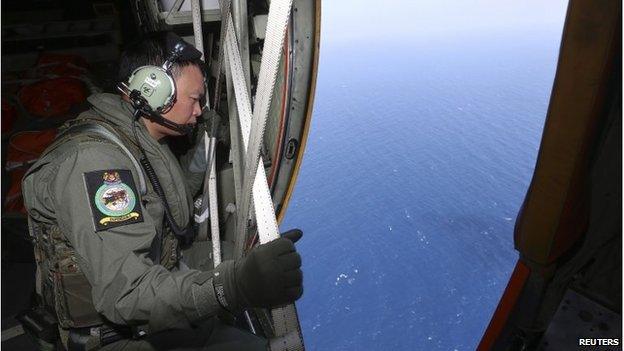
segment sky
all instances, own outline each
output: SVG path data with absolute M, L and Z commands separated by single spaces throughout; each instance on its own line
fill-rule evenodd
M 428 0 L 424 1 L 386 0 L 381 6 L 379 1 L 345 0 L 335 0 L 333 1 L 322 1 L 321 7 L 322 18 L 321 22 L 322 32 L 321 45 L 333 46 L 351 42 L 374 41 L 378 40 L 387 41 L 412 41 L 442 39 L 463 34 L 498 31 L 528 31 L 537 35 L 543 30 L 550 30 L 554 28 L 559 30 L 565 14 L 561 9 L 566 7 L 567 0 L 461 0 Z

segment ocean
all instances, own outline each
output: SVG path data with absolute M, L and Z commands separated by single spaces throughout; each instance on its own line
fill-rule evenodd
M 561 31 L 561 27 L 548 31 L 519 31 L 470 33 L 440 40 L 356 41 L 329 45 L 322 39 L 314 112 L 301 171 L 281 229 L 300 227 L 305 235 L 297 245 L 303 258 L 304 294 L 297 304 L 307 350 L 475 350 L 504 289 L 518 257 L 513 245 L 513 230 L 516 217 L 532 177 L 556 67 Z

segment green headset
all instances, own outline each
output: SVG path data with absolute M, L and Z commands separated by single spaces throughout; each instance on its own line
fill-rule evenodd
M 173 47 L 170 51 L 167 58 L 162 66 L 149 65 L 141 66 L 134 70 L 128 79 L 128 83 L 122 82 L 118 85 L 118 89 L 125 95 L 128 96 L 133 106 L 137 112 L 135 116 L 143 115 L 155 122 L 177 131 L 183 134 L 188 134 L 194 127 L 187 125 L 181 125 L 168 120 L 161 116 L 161 114 L 168 112 L 176 101 L 176 85 L 170 68 L 181 58 L 188 59 L 196 59 L 201 57 L 202 53 L 173 33 L 168 33 L 166 38 L 167 48 Z
M 153 66 L 146 66 L 140 67 L 133 71 L 128 81 L 128 89 L 131 91 L 136 90 L 140 92 L 141 96 L 146 100 L 148 105 L 155 111 L 159 113 L 166 113 L 171 107 L 175 101 L 176 97 L 176 89 L 175 82 L 167 66 L 171 64 L 168 60 L 163 67 Z

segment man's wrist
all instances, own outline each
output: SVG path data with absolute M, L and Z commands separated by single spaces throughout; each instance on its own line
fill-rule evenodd
M 191 315 L 191 320 L 202 320 L 208 317 L 217 315 L 222 308 L 216 297 L 214 287 L 213 276 L 211 272 L 201 272 L 194 277 L 191 287 L 191 297 L 193 301 L 194 311 Z
M 236 278 L 234 277 L 235 271 L 235 261 L 224 261 L 213 270 L 213 281 L 215 296 L 222 308 L 231 313 L 235 313 L 238 308 L 238 305 L 236 299 L 236 295 L 231 282 Z

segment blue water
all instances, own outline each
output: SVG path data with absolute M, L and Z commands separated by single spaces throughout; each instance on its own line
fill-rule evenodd
M 532 175 L 556 67 L 561 28 L 546 32 L 481 33 L 434 41 L 359 43 L 335 45 L 322 45 L 314 113 L 303 165 L 282 228 L 301 227 L 305 236 L 298 245 L 303 257 L 305 293 L 297 305 L 308 350 L 474 350 L 500 298 L 518 256 L 513 247 L 513 225 Z

